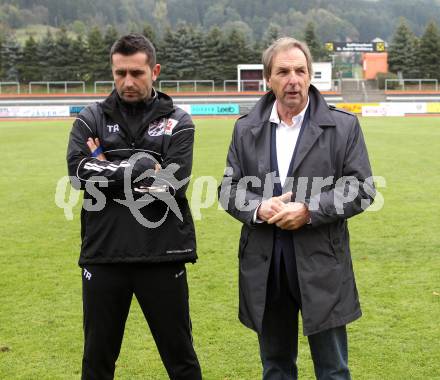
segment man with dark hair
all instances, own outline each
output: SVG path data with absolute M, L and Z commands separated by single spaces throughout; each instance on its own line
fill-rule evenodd
M 149 40 L 138 34 L 130 34 L 120 38 L 111 49 L 112 72 L 116 89 L 102 102 L 87 106 L 74 122 L 69 141 L 67 157 L 69 174 L 73 185 L 84 190 L 84 203 L 81 212 L 81 234 L 82 242 L 79 263 L 82 269 L 82 278 L 85 343 L 81 379 L 113 379 L 126 322 L 133 294 L 137 298 L 170 378 L 193 380 L 201 379 L 200 365 L 193 347 L 185 263 L 197 260 L 194 225 L 185 193 L 191 172 L 194 135 L 194 125 L 189 115 L 173 105 L 171 98 L 152 87 L 160 72 L 160 65 L 156 63 L 155 49 Z
M 110 51 L 110 63 L 113 64 L 112 59 L 113 55 L 117 53 L 124 55 L 132 55 L 136 53 L 145 53 L 147 58 L 148 65 L 152 68 L 156 65 L 156 53 L 154 45 L 146 38 L 142 35 L 133 33 L 122 37 L 115 42 L 112 47 Z
M 317 380 L 350 380 L 346 324 L 360 317 L 361 313 L 351 260 L 347 224 L 347 219 L 363 211 L 373 200 L 375 193 L 369 161 L 362 133 L 357 119 L 354 115 L 327 105 L 319 91 L 311 84 L 312 72 L 312 61 L 308 46 L 292 38 L 285 37 L 274 42 L 263 54 L 264 76 L 271 90 L 260 99 L 251 111 L 236 122 L 227 158 L 227 167 L 219 194 L 222 205 L 231 215 L 243 223 L 239 246 L 239 318 L 248 327 L 256 331 L 258 335 L 264 380 L 284 380 L 297 379 L 298 329 L 298 314 L 301 309 L 304 333 L 308 338 Z

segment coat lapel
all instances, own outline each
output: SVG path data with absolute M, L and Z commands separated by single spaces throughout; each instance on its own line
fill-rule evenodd
M 309 120 L 303 132 L 301 137 L 293 164 L 292 172 L 288 174 L 293 174 L 297 169 L 307 154 L 312 148 L 315 143 L 323 131 L 324 130 L 311 120 Z
M 309 96 L 310 102 L 309 104 L 310 110 L 308 123 L 305 127 L 298 145 L 296 154 L 292 169 L 288 176 L 295 176 L 295 173 L 308 153 L 313 147 L 325 128 L 335 126 L 335 122 L 331 116 L 328 106 L 323 97 L 313 85 L 311 85 L 309 91 Z
M 265 121 L 257 127 L 252 129 L 252 134 L 254 135 L 255 149 L 257 159 L 258 163 L 258 170 L 260 177 L 264 178 L 265 174 L 270 172 L 270 153 L 271 131 L 271 125 L 269 121 Z
M 249 122 L 253 124 L 251 131 L 255 145 L 254 146 L 258 163 L 258 173 L 260 178 L 264 178 L 266 174 L 270 172 L 270 153 L 271 131 L 271 124 L 269 121 L 270 115 L 275 98 L 272 92 L 269 92 L 258 101 L 250 118 Z

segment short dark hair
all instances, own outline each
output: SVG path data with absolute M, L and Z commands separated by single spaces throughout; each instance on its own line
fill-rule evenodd
M 147 57 L 147 61 L 148 65 L 152 68 L 156 65 L 156 52 L 155 48 L 149 39 L 144 36 L 144 35 L 136 33 L 130 33 L 132 34 L 125 35 L 121 37 L 115 42 L 111 48 L 110 53 L 110 62 L 112 65 L 112 58 L 114 54 L 118 53 L 124 55 L 132 55 L 138 53 L 138 52 L 145 53 Z

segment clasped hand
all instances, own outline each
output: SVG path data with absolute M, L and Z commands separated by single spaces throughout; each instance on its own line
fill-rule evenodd
M 269 224 L 276 224 L 279 228 L 287 230 L 295 230 L 301 227 L 310 220 L 309 210 L 305 204 L 300 202 L 290 202 L 292 194 L 293 193 L 289 192 L 280 196 L 271 198 L 262 202 L 257 212 L 257 217 L 261 220 L 266 222 Z

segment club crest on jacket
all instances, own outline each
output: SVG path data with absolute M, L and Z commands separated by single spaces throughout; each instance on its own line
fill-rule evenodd
M 162 119 L 158 119 L 150 123 L 148 129 L 148 134 L 151 136 L 159 136 L 164 134 L 165 127 L 167 123 L 168 120 L 165 118 L 160 118 Z
M 177 124 L 178 120 L 173 119 L 161 118 L 150 123 L 148 129 L 148 134 L 153 137 L 163 135 L 163 134 L 167 135 L 171 135 L 174 128 Z

